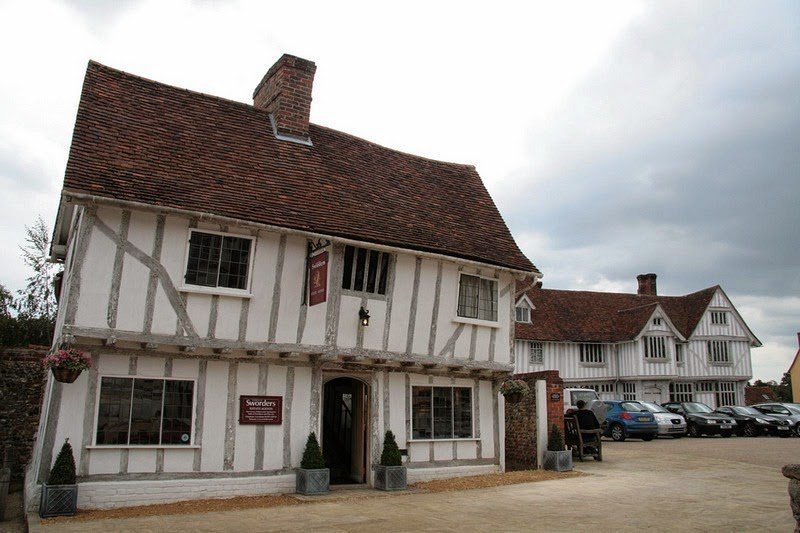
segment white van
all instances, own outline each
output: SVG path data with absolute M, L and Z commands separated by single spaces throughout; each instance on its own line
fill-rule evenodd
M 582 399 L 585 403 L 587 408 L 592 410 L 601 424 L 605 421 L 607 409 L 595 390 L 586 388 L 564 388 L 563 392 L 564 410 L 565 414 L 571 410 L 577 410 L 577 401 Z

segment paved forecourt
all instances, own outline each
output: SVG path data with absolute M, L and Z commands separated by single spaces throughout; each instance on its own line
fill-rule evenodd
M 800 459 L 800 440 L 771 438 L 704 438 L 699 439 L 611 442 L 604 443 L 605 462 L 576 463 L 576 467 L 592 476 L 458 492 L 402 495 L 380 498 L 356 498 L 294 506 L 201 514 L 58 523 L 45 526 L 34 524 L 30 531 L 87 533 L 113 531 L 289 531 L 299 530 L 322 531 L 571 531 L 591 529 L 595 531 L 701 531 L 724 530 L 747 531 L 791 531 L 793 526 L 787 491 L 787 480 L 780 475 L 780 465 Z

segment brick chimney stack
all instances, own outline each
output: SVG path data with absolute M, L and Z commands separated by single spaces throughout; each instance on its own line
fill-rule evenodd
M 649 273 L 647 274 L 641 274 L 637 276 L 638 288 L 637 295 L 648 295 L 655 296 L 657 295 L 656 278 L 657 277 L 655 273 Z
M 284 54 L 268 71 L 256 88 L 253 95 L 254 107 L 268 111 L 271 115 L 276 135 L 286 140 L 291 140 L 310 143 L 309 124 L 312 88 L 316 67 L 315 63 L 292 55 Z

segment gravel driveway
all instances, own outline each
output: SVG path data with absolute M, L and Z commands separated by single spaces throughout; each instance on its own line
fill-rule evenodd
M 627 531 L 792 531 L 793 523 L 789 508 L 786 479 L 781 476 L 779 467 L 788 462 L 800 462 L 800 439 L 756 438 L 703 438 L 699 439 L 611 442 L 604 443 L 605 462 L 576 463 L 576 467 L 593 475 L 559 480 L 448 493 L 399 495 L 390 497 L 316 503 L 308 505 L 189 515 L 63 523 L 45 526 L 35 525 L 30 531 L 71 531 L 83 533 L 114 531 L 386 531 Z

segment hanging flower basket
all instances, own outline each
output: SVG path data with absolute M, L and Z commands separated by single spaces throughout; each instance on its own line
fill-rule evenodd
M 91 368 L 91 358 L 81 351 L 71 348 L 59 351 L 44 358 L 43 363 L 43 368 L 51 370 L 56 380 L 63 383 L 73 383 L 79 376 L 82 371 Z
M 505 400 L 510 403 L 517 403 L 521 401 L 523 397 L 529 393 L 530 389 L 525 381 L 517 379 L 509 379 L 502 383 L 500 387 L 500 391 L 504 396 Z

